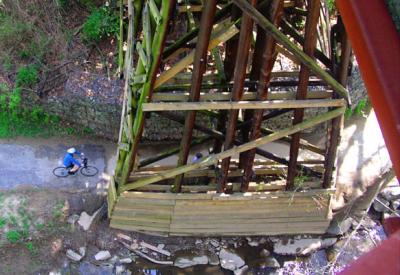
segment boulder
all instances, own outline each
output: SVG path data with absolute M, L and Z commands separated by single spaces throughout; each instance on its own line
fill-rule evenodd
M 237 269 L 234 271 L 234 275 L 242 275 L 246 274 L 246 270 L 247 271 L 249 267 L 246 265 L 244 265 L 244 266 L 238 269 Z
M 265 257 L 271 256 L 270 255 L 271 253 L 266 249 L 262 249 L 260 253 L 260 256 Z
M 384 212 L 389 212 L 389 210 L 390 202 L 383 198 L 379 196 L 378 197 L 373 203 L 373 207 L 377 212 L 381 212 L 386 213 Z
M 74 195 L 69 198 L 68 199 L 68 210 L 70 215 L 77 214 L 78 214 L 84 211 L 90 215 L 91 215 L 104 204 L 105 200 L 105 197 L 94 193 L 83 193 L 85 194 Z
M 204 256 L 185 257 L 178 257 L 174 262 L 174 266 L 176 266 L 180 268 L 185 268 L 197 265 L 204 265 L 208 264 L 209 260 L 209 259 L 207 256 L 203 255 Z
M 220 262 L 222 267 L 229 270 L 234 271 L 240 268 L 246 264 L 242 258 L 231 251 L 227 249 L 222 249 L 219 253 Z
M 71 224 L 75 224 L 76 221 L 78 221 L 80 216 L 76 214 L 72 214 L 74 215 L 69 216 L 67 220 L 67 222 Z
M 272 256 L 267 256 L 269 257 L 266 257 L 265 261 L 265 265 L 266 267 L 275 268 L 280 268 L 280 264 L 279 263 L 276 259 L 276 258 Z
M 352 225 L 353 221 L 353 219 L 352 218 L 348 218 L 344 220 L 339 222 L 335 220 L 332 220 L 332 221 L 326 232 L 327 233 L 333 235 L 342 235 L 347 232 L 348 232 Z
M 214 253 L 210 253 L 208 256 L 208 263 L 211 265 L 215 265 L 215 266 L 220 264 L 220 261 L 218 256 Z
M 99 252 L 94 256 L 95 260 L 100 261 L 106 260 L 111 258 L 111 255 L 109 251 L 101 251 Z
M 397 200 L 395 199 L 400 199 L 400 186 L 390 186 L 385 188 L 379 193 L 383 196 L 382 197 L 388 201 Z
M 70 249 L 69 248 L 66 252 L 66 256 L 73 261 L 78 262 L 83 258 L 83 255 L 81 255 Z
M 299 255 L 303 256 L 308 255 L 317 250 L 331 246 L 336 243 L 337 239 L 335 238 L 328 238 L 324 239 L 316 238 L 305 238 L 301 239 L 279 239 L 274 245 L 274 252 L 281 255 Z

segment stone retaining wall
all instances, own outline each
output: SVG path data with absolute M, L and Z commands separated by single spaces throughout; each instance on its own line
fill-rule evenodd
M 54 92 L 50 93 L 45 99 L 39 99 L 34 93 L 26 91 L 23 94 L 23 100 L 22 104 L 26 107 L 33 107 L 39 105 L 49 114 L 56 115 L 67 121 L 84 128 L 86 127 L 91 129 L 99 136 L 114 140 L 118 140 L 121 116 L 123 96 L 123 81 L 119 80 L 109 80 L 106 76 L 92 74 L 85 72 L 74 72 L 68 78 L 62 91 Z M 182 127 L 180 124 L 154 114 L 152 114 L 146 121 L 144 135 L 144 139 L 148 141 L 175 140 L 179 140 L 182 135 Z M 198 121 L 208 124 L 207 119 L 199 117 Z M 195 135 L 199 135 L 195 130 Z
M 119 131 L 121 115 L 123 95 L 123 81 L 119 80 L 109 80 L 106 76 L 92 74 L 85 72 L 73 72 L 69 76 L 63 88 L 58 92 L 53 92 L 48 95 L 46 99 L 40 100 L 34 96 L 32 92 L 25 92 L 23 104 L 27 106 L 41 105 L 45 111 L 51 114 L 57 115 L 66 120 L 82 127 L 87 127 L 93 130 L 96 134 L 113 140 L 117 140 Z M 146 120 L 144 135 L 144 139 L 148 141 L 181 140 L 183 126 L 153 113 Z M 357 65 L 352 76 L 349 80 L 349 88 L 354 108 L 362 98 L 366 98 L 366 91 L 359 73 Z M 272 119 L 267 122 L 264 122 L 264 126 L 273 129 L 279 129 L 283 127 L 289 127 L 292 123 L 292 113 L 288 113 Z M 305 118 L 314 116 L 322 112 L 327 112 L 326 108 L 312 108 L 305 111 Z M 201 124 L 211 126 L 209 125 L 214 122 L 198 113 L 196 122 Z M 321 124 L 303 133 L 321 133 L 325 132 L 325 124 Z M 200 132 L 194 131 L 194 136 L 200 136 Z

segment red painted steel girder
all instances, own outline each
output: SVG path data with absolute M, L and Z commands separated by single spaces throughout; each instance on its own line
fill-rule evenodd
M 368 93 L 377 116 L 397 177 L 400 178 L 400 36 L 396 29 L 392 19 L 383 0 L 337 0 L 336 3 L 342 17 L 360 68 L 362 76 L 366 85 Z

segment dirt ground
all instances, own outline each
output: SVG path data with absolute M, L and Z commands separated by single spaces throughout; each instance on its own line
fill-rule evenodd
M 124 266 L 130 272 L 118 274 L 233 274 L 217 265 L 199 265 L 183 269 L 173 266 L 166 266 L 154 264 L 136 255 L 122 246 L 117 237 L 118 233 L 124 233 L 134 239 L 156 245 L 163 244 L 167 250 L 171 252 L 174 260 L 180 257 L 189 258 L 195 255 L 218 255 L 218 250 L 225 247 L 233 250 L 244 259 L 249 268 L 246 274 L 293 274 L 290 270 L 295 270 L 297 274 L 313 274 L 313 270 L 327 270 L 329 264 L 330 250 L 320 250 L 308 257 L 282 256 L 271 253 L 276 258 L 280 268 L 272 268 L 267 265 L 264 257 L 259 255 L 266 249 L 272 251 L 270 239 L 264 237 L 244 238 L 167 238 L 111 229 L 105 216 L 101 217 L 93 223 L 88 231 L 84 231 L 77 222 L 71 223 L 67 221 L 75 214 L 79 215 L 84 209 L 91 215 L 102 202 L 104 193 L 97 191 L 96 200 L 89 199 L 93 192 L 78 192 L 74 189 L 66 190 L 60 190 L 52 188 L 39 188 L 23 186 L 12 189 L 0 191 L 0 257 L 0 274 L 117 274 L 115 263 L 96 261 L 93 256 L 101 250 L 108 250 L 113 257 L 133 259 L 132 263 Z M 369 225 L 354 236 L 352 242 L 343 255 L 335 271 L 339 271 L 362 254 L 376 246 L 384 238 L 377 224 L 369 219 Z M 66 250 L 79 251 L 80 246 L 86 248 L 85 257 L 79 262 L 72 261 L 66 257 Z M 166 260 L 165 256 L 149 251 L 148 255 L 157 260 Z M 79 197 L 86 198 L 86 205 L 75 201 Z M 249 245 L 256 241 L 257 246 Z M 10 232 L 19 232 L 11 235 Z

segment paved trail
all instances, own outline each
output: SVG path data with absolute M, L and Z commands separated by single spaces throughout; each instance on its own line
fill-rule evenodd
M 39 139 L 17 138 L 19 139 L 0 140 L 0 188 L 5 189 L 17 187 L 23 185 L 28 185 L 40 187 L 69 187 L 84 188 L 94 187 L 109 177 L 110 173 L 113 169 L 114 161 L 115 145 L 110 142 L 100 140 L 55 138 L 45 139 Z M 55 167 L 62 165 L 62 160 L 67 148 L 73 146 L 84 153 L 89 159 L 89 163 L 99 169 L 99 173 L 94 177 L 86 177 L 80 174 L 63 178 L 58 178 L 54 176 L 52 172 Z

